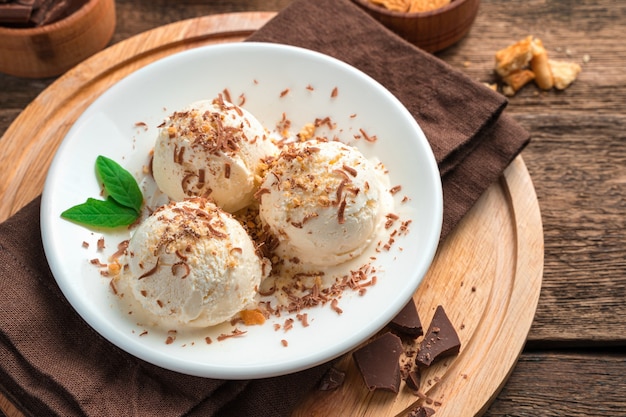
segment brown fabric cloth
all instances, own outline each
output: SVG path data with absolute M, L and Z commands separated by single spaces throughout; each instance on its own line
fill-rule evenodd
M 99 416 L 287 416 L 301 397 L 317 383 L 330 365 L 326 364 L 309 370 L 281 377 L 250 381 L 223 381 L 187 376 L 156 367 L 123 352 L 95 333 L 75 312 L 63 297 L 50 272 L 43 252 L 39 228 L 39 198 L 0 226 L 0 292 L 2 296 L 0 315 L 0 390 L 28 415 Z M 445 217 L 442 237 L 448 233 L 488 186 L 500 176 L 503 170 L 528 142 L 528 134 L 502 112 L 506 102 L 504 98 L 479 85 L 435 58 L 411 46 L 390 33 L 348 0 L 297 0 L 249 39 L 255 41 L 281 42 L 309 48 L 337 57 L 364 71 L 384 85 L 404 103 L 421 125 L 435 153 L 443 178 Z

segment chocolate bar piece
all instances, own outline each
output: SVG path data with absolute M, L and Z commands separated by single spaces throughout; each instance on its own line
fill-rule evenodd
M 76 11 L 85 4 L 89 0 L 0 0 L 0 25 L 4 25 L 10 27 L 22 28 L 43 26 L 60 20 L 68 16 Z
M 413 299 L 411 298 L 407 304 L 395 317 L 389 324 L 390 328 L 398 332 L 411 337 L 416 338 L 423 335 L 423 328 Z
M 24 24 L 29 22 L 31 15 L 32 11 L 32 7 L 16 3 L 2 3 L 0 6 L 0 22 L 10 24 Z
M 69 6 L 69 0 L 48 0 L 42 2 L 41 6 L 34 11 L 31 20 L 35 25 L 40 26 L 51 23 L 63 17 L 66 11 Z
M 425 367 L 430 366 L 432 362 L 440 358 L 457 354 L 460 350 L 461 344 L 455 329 L 446 314 L 444 308 L 440 305 L 436 310 L 426 335 L 419 345 L 419 350 L 415 360 L 417 365 Z
M 357 366 L 366 385 L 370 391 L 379 390 L 384 390 L 398 393 L 400 382 L 400 367 L 399 360 L 403 349 L 401 341 L 399 337 L 390 332 L 388 332 L 371 341 L 353 353 L 353 357 Z

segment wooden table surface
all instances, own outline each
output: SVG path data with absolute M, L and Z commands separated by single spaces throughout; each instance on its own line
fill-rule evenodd
M 564 92 L 540 92 L 531 84 L 511 98 L 507 111 L 532 134 L 532 142 L 522 155 L 533 180 L 541 209 L 545 242 L 545 259 L 543 285 L 537 311 L 523 352 L 509 379 L 486 412 L 485 416 L 626 416 L 626 249 L 626 69 L 626 45 L 623 40 L 626 29 L 626 3 L 609 0 L 554 1 L 536 0 L 483 0 L 475 23 L 469 35 L 457 45 L 436 55 L 481 83 L 493 81 L 493 56 L 495 51 L 530 34 L 542 39 L 551 57 L 582 63 L 583 69 L 578 80 Z M 281 11 L 291 0 L 184 0 L 175 2 L 158 0 L 117 0 L 117 27 L 111 43 L 116 43 L 139 33 L 174 21 L 212 14 L 245 11 Z M 0 137 L 27 105 L 55 79 L 27 80 L 0 74 Z M 9 416 L 20 415 L 0 397 L 0 408 Z

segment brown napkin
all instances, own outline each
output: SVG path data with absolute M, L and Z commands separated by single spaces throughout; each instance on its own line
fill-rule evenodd
M 309 370 L 281 377 L 250 381 L 220 381 L 177 374 L 146 363 L 120 350 L 102 338 L 83 322 L 63 297 L 50 272 L 43 252 L 39 229 L 39 198 L 0 226 L 0 292 L 3 298 L 0 313 L 0 390 L 27 415 L 148 416 L 288 416 L 298 400 L 314 387 L 330 365 L 326 364 Z M 477 84 L 432 56 L 422 52 L 394 36 L 348 0 L 297 0 L 249 39 L 256 41 L 280 42 L 309 48 L 337 57 L 361 69 L 383 84 L 405 104 L 421 125 L 434 150 L 443 177 L 445 206 L 443 236 L 449 232 L 487 187 L 501 175 L 502 171 L 529 141 L 528 134 L 502 112 L 506 103 L 504 98 Z

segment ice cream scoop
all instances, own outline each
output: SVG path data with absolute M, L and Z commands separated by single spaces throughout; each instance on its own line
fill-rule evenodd
M 172 113 L 159 128 L 159 133 L 155 144 L 152 168 L 154 177 L 158 187 L 172 200 L 179 201 L 187 197 L 200 196 L 211 199 L 219 206 L 229 212 L 234 212 L 247 206 L 253 201 L 253 195 L 260 182 L 259 176 L 261 161 L 268 156 L 272 156 L 278 153 L 278 149 L 268 136 L 265 129 L 255 117 L 243 108 L 228 102 L 220 96 L 212 100 L 204 100 L 193 103 L 186 109 Z
M 307 264 L 326 266 L 336 265 L 360 255 L 376 236 L 376 231 L 383 217 L 381 205 L 384 189 L 379 171 L 374 163 L 364 157 L 358 149 L 339 142 L 316 139 L 287 145 L 270 165 L 264 181 L 257 194 L 260 210 L 260 217 L 279 241 L 279 249 Z
M 158 318 L 196 327 L 211 326 L 228 320 L 255 300 L 260 283 L 269 273 L 270 268 L 267 260 L 259 256 L 254 244 L 240 223 L 227 213 L 205 199 L 197 197 L 162 206 L 141 223 L 131 238 L 128 247 L 128 269 L 122 278 L 144 309 Z

